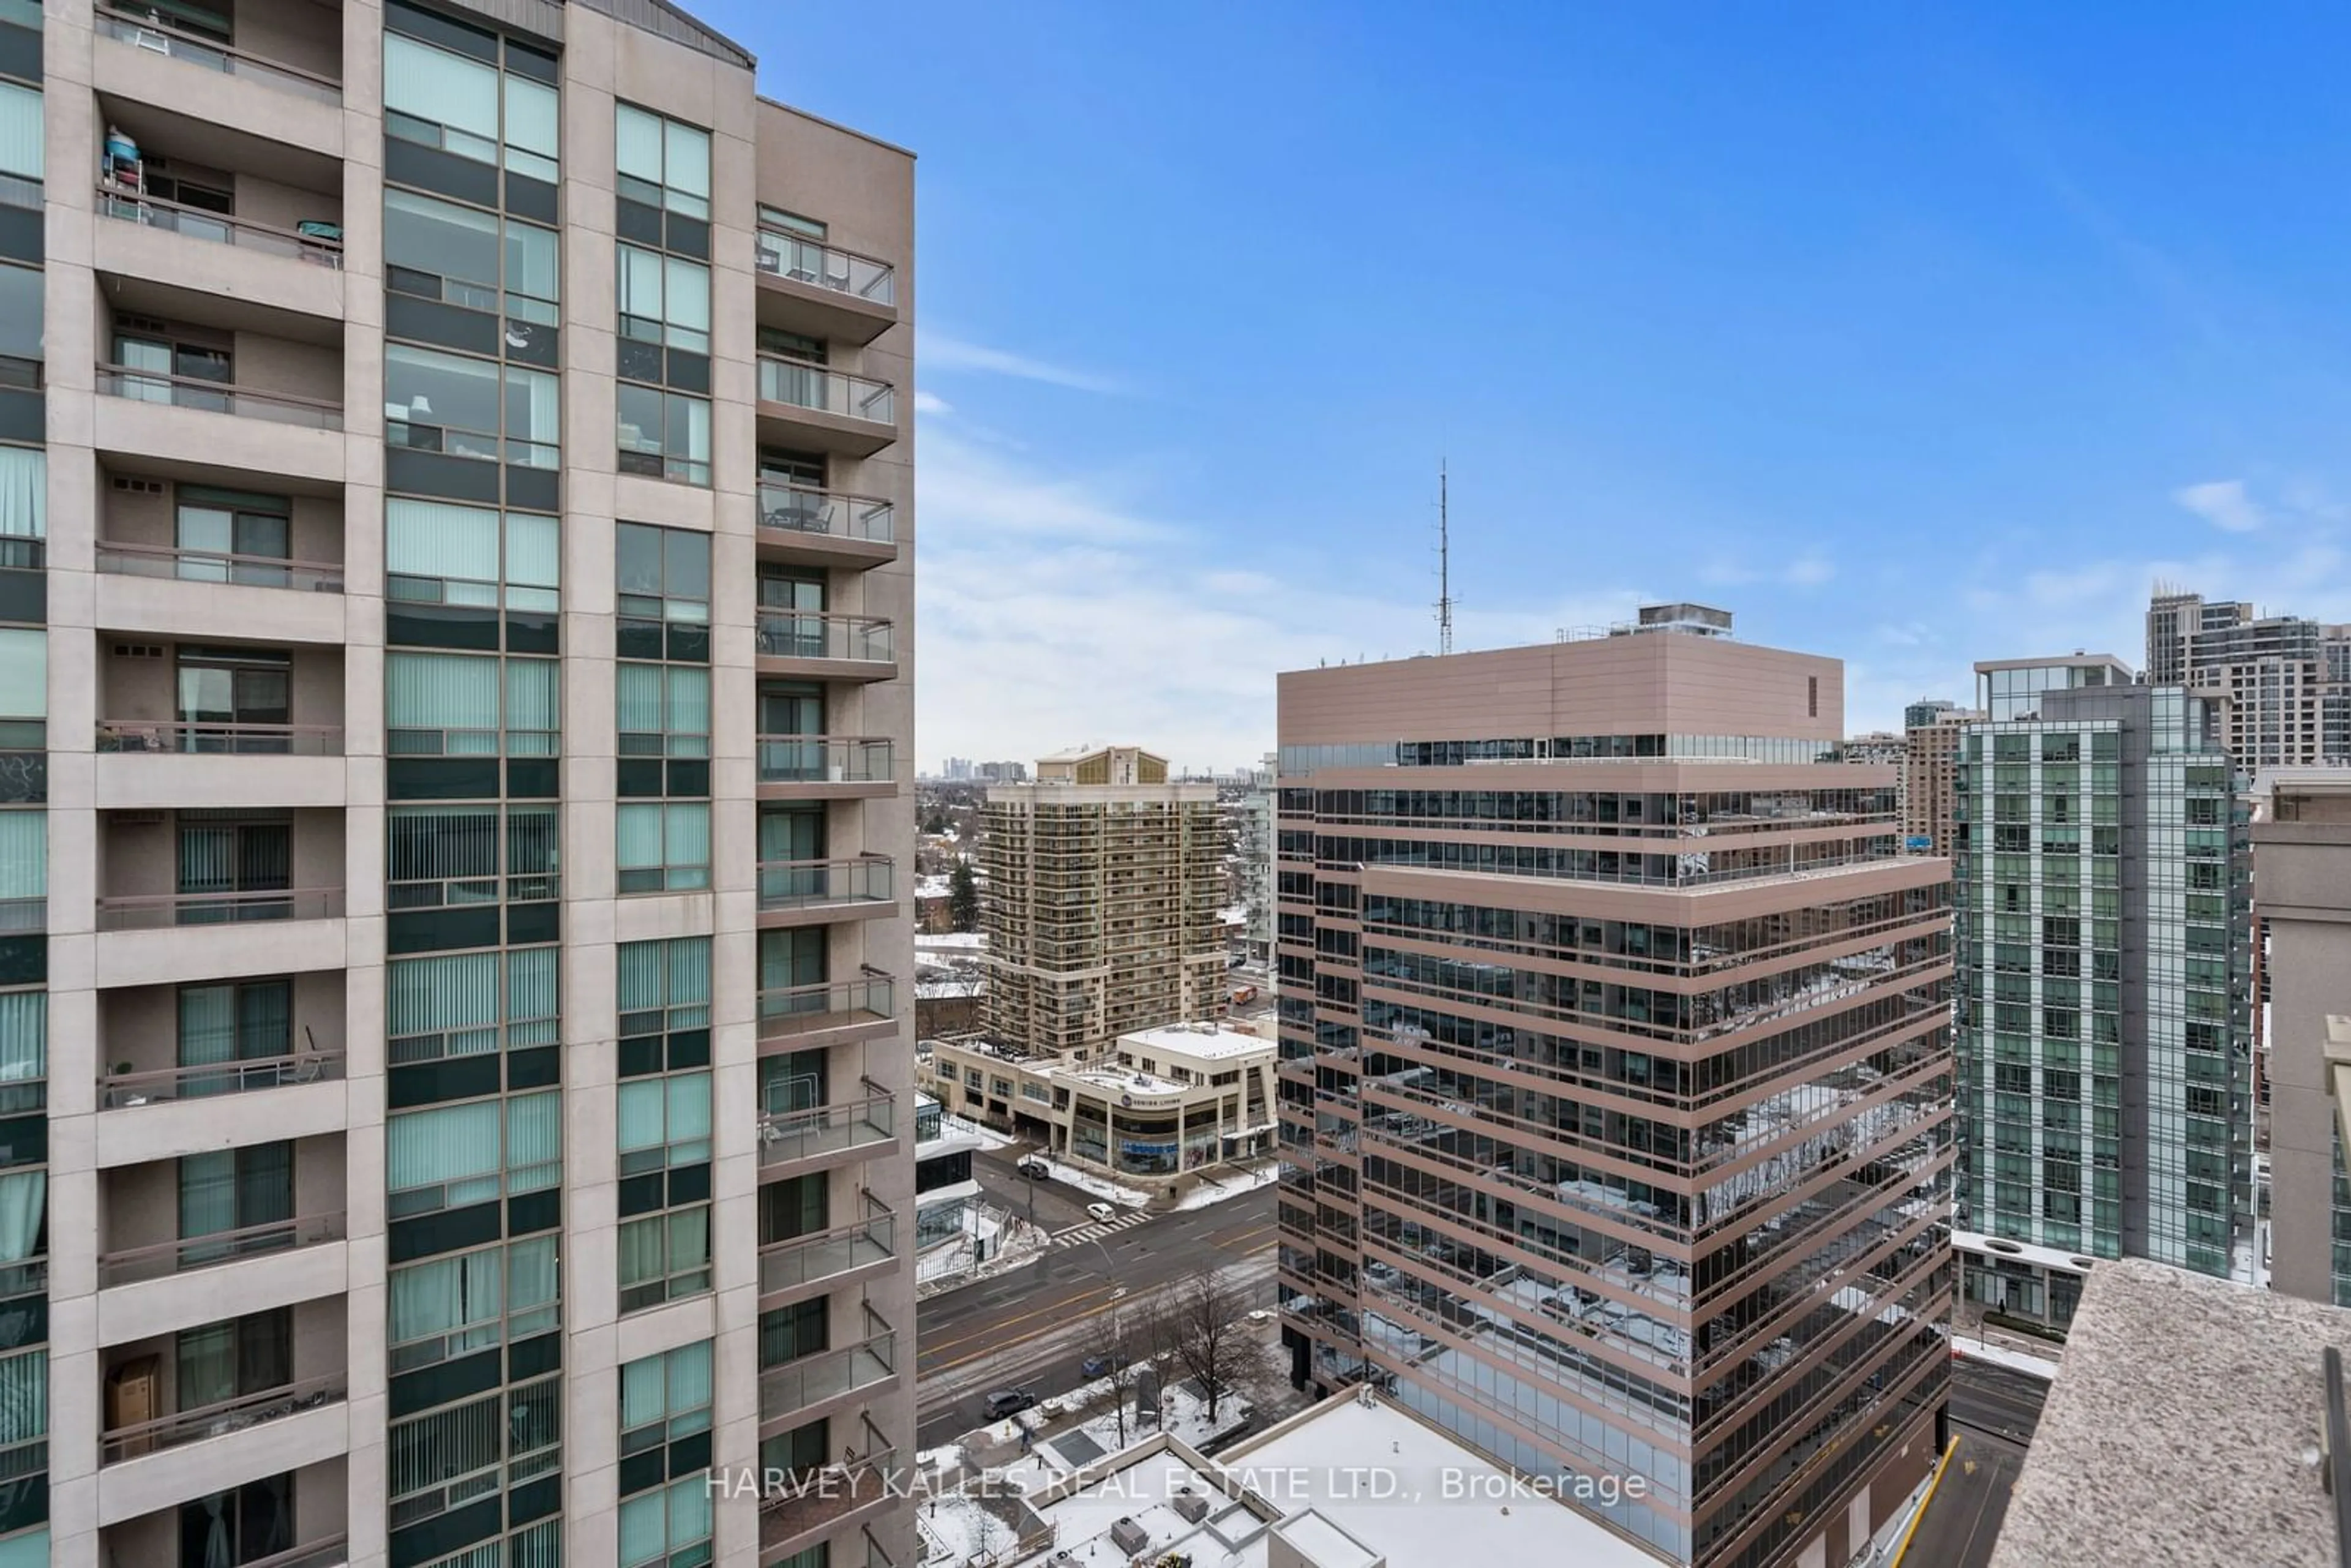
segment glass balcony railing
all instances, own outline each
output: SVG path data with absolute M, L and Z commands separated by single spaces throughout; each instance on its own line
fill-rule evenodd
M 338 222 L 314 221 L 292 230 L 160 199 L 126 193 L 114 185 L 99 185 L 96 205 L 99 215 L 261 253 L 286 256 L 339 271 L 342 266 L 341 225 Z
M 894 643 L 892 622 L 883 619 L 814 612 L 764 612 L 758 618 L 757 653 L 762 658 L 851 661 L 885 664 L 894 662 Z
M 100 1253 L 97 1260 L 99 1282 L 103 1288 L 162 1278 L 198 1269 L 270 1253 L 301 1249 L 343 1239 L 345 1215 L 338 1211 L 164 1241 L 141 1247 Z
M 759 273 L 841 293 L 875 305 L 894 307 L 894 268 L 889 264 L 811 239 L 768 229 L 758 231 L 756 267 Z
M 95 736 L 95 749 L 101 754 L 151 753 L 223 754 L 247 756 L 340 756 L 343 752 L 343 732 L 340 727 L 174 721 L 101 720 Z
M 813 736 L 761 736 L 758 742 L 758 781 L 762 784 L 888 784 L 895 779 L 893 747 L 889 739 Z
M 897 1450 L 884 1448 L 784 1478 L 760 1503 L 759 1542 L 762 1553 L 774 1552 L 833 1526 L 879 1503 L 907 1496 L 905 1478 L 899 1473 Z
M 141 1071 L 130 1070 L 106 1074 L 100 1081 L 100 1109 L 125 1108 L 162 1103 L 256 1092 L 282 1086 L 340 1080 L 344 1076 L 344 1051 L 308 1050 L 294 1054 Z
M 762 402 L 784 404 L 847 418 L 895 426 L 894 389 L 889 384 L 826 367 L 763 355 L 758 361 L 758 396 Z
M 204 38 L 165 24 L 152 9 L 142 20 L 119 11 L 100 8 L 95 17 L 96 30 L 102 36 L 128 43 L 133 47 L 230 76 L 257 81 L 330 105 L 340 105 L 342 94 L 337 81 L 214 40 Z
M 97 390 L 103 395 L 332 431 L 342 430 L 342 410 L 339 404 L 283 393 L 268 392 L 222 382 L 174 375 L 110 364 L 96 366 Z
M 896 1375 L 894 1332 L 883 1332 L 858 1343 L 831 1351 L 817 1353 L 761 1372 L 759 1383 L 761 1411 L 780 1416 L 890 1380 Z
M 894 900 L 894 862 L 888 856 L 871 855 L 845 860 L 762 862 L 758 867 L 758 906 L 763 912 L 861 904 L 888 904 Z
M 100 540 L 96 545 L 96 567 L 100 572 L 193 581 L 340 593 L 344 587 L 344 569 L 340 564 L 298 560 L 282 558 Z
M 110 1464 L 189 1442 L 239 1431 L 293 1413 L 322 1407 L 346 1398 L 347 1377 L 336 1373 L 177 1412 L 159 1418 L 106 1431 L 101 1436 L 101 1464 Z
M 761 1165 L 768 1166 L 893 1143 L 895 1100 L 887 1094 L 877 1094 L 857 1101 L 761 1117 L 757 1129 Z
M 894 977 L 884 975 L 870 975 L 858 979 L 761 990 L 758 998 L 761 1033 L 769 1035 L 801 1032 L 857 1023 L 884 1020 L 894 1017 Z
M 767 482 L 759 487 L 760 527 L 781 533 L 819 536 L 846 540 L 886 544 L 894 542 L 894 507 L 891 501 Z
M 102 932 L 218 924 L 340 918 L 344 912 L 344 889 L 246 890 L 242 892 L 103 897 L 97 900 L 97 928 Z
M 783 1291 L 831 1279 L 855 1270 L 889 1260 L 894 1256 L 895 1216 L 885 1210 L 860 1222 L 808 1237 L 797 1238 L 763 1249 L 758 1258 L 761 1293 Z

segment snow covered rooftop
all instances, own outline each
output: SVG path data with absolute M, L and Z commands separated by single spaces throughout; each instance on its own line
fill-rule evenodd
M 1275 1042 L 1259 1035 L 1219 1024 L 1169 1024 L 1126 1033 L 1118 1037 L 1121 1047 L 1132 1050 L 1161 1051 L 1204 1060 L 1222 1060 L 1253 1054 L 1268 1054 L 1275 1050 Z

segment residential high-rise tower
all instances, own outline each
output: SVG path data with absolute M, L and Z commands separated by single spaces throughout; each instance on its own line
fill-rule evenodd
M 675 7 L 632 0 L 180 4 L 125 11 L 57 0 L 0 9 L 0 1079 L 17 1119 L 0 1178 L 8 1469 L 0 1563 L 484 1564 L 912 1562 L 912 1518 L 880 1490 L 760 1506 L 754 1481 L 714 1494 L 705 1475 L 843 1464 L 864 1479 L 913 1441 L 911 1027 L 893 981 L 910 973 L 912 580 L 912 157 L 757 96 L 751 57 Z

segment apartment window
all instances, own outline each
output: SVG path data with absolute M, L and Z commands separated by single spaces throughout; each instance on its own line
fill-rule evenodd
M 618 1088 L 619 1174 L 624 1178 L 678 1166 L 707 1162 L 711 1156 L 711 1075 L 704 1071 L 623 1081 Z
M 280 1142 L 180 1157 L 177 1167 L 179 1236 L 184 1241 L 280 1224 L 293 1219 L 293 1145 Z M 208 1247 L 183 1246 L 179 1252 L 183 1263 L 206 1262 L 252 1249 L 255 1239 L 247 1238 L 245 1244 L 223 1243 Z M 291 1239 L 281 1234 L 269 1239 L 280 1245 Z
M 551 329 L 559 322 L 560 249 L 558 230 L 395 188 L 385 191 L 384 248 L 388 290 Z
M 38 1292 L 46 1287 L 46 1270 L 39 1261 L 46 1258 L 46 1169 L 29 1169 L 0 1176 L 0 1300 Z M 7 1474 L 4 1464 L 0 1464 L 0 1475 Z
M 44 273 L 37 267 L 0 265 L 0 385 L 32 387 L 41 384 L 45 361 Z M 152 401 L 171 401 L 167 390 Z M 0 173 L 0 183 L 7 177 Z
M 293 912 L 289 899 L 248 896 L 291 890 L 291 821 L 285 817 L 252 817 L 242 820 L 204 820 L 198 811 L 182 812 L 177 844 L 177 893 L 196 899 L 176 910 L 176 924 L 185 925 L 289 918 Z
M 557 1329 L 559 1322 L 559 1237 L 550 1234 L 392 1269 L 389 1275 L 388 1333 L 391 1371 L 397 1374 L 454 1359 L 493 1345 L 515 1343 Z
M 555 374 L 495 361 L 393 343 L 385 348 L 386 440 L 391 445 L 541 469 L 559 467 L 561 432 L 560 382 Z
M 707 1291 L 711 1284 L 709 1227 L 710 1210 L 706 1204 L 689 1208 L 662 1212 L 622 1222 L 618 1228 L 620 1311 L 635 1312 Z
M 765 204 L 758 204 L 758 215 L 760 225 L 796 236 L 820 242 L 828 237 L 828 225 L 823 222 Z
M 711 941 L 705 936 L 619 944 L 616 949 L 620 1046 L 619 1073 L 624 1077 L 708 1063 L 711 980 Z
M 0 201 L 11 205 L 38 209 L 42 204 L 46 172 L 44 99 L 39 89 L 0 80 Z
M 178 1511 L 179 1563 L 220 1565 L 224 1568 L 263 1561 L 293 1549 L 294 1476 L 283 1473 L 183 1502 Z
M 38 750 L 46 747 L 47 661 L 47 639 L 46 632 L 37 628 L 0 628 L 0 750 Z
M 623 1458 L 711 1429 L 712 1347 L 705 1341 L 624 1364 L 621 1369 L 621 1453 Z
M 622 662 L 614 667 L 619 751 L 622 757 L 708 758 L 710 745 L 710 674 L 707 667 Z M 664 789 L 658 773 L 646 781 L 654 788 L 631 789 L 624 780 L 620 793 L 707 793 L 706 770 L 695 769 L 698 789 Z
M 653 214 L 664 213 L 706 223 L 710 216 L 711 141 L 709 131 L 622 102 L 615 105 L 616 187 L 621 203 L 620 225 L 622 234 L 642 233 L 645 213 L 631 213 L 632 205 Z
M 391 650 L 385 655 L 387 752 L 395 757 L 510 756 L 553 757 L 559 753 L 559 663 L 554 660 Z
M 559 810 L 555 805 L 486 804 L 393 805 L 387 811 L 386 904 L 392 910 L 463 907 L 551 900 L 558 894 Z
M 622 381 L 617 385 L 617 462 L 620 471 L 706 486 L 711 477 L 711 407 L 709 399 Z
M 627 343 L 687 350 L 700 357 L 710 352 L 711 276 L 709 268 L 700 263 L 622 243 L 618 246 L 616 288 L 620 334 L 623 341 L 622 375 L 630 375 Z M 657 354 L 647 373 L 635 379 L 662 381 Z
M 493 1201 L 504 1197 L 557 1186 L 561 1181 L 561 1093 L 549 1092 L 444 1106 L 391 1115 L 386 1124 L 387 1214 L 395 1219 Z
M 283 1386 L 293 1381 L 291 1310 L 283 1307 L 180 1332 L 174 1343 L 177 1409 L 184 1413 Z
M 617 656 L 623 659 L 655 659 L 699 663 L 708 662 L 711 588 L 710 536 L 698 531 L 622 522 L 616 525 Z
M 712 1489 L 706 1477 L 691 1476 L 658 1490 L 625 1499 L 619 1508 L 619 1561 L 622 1568 L 700 1568 L 712 1562 Z
M 559 1469 L 561 1432 L 560 1375 L 506 1389 L 392 1427 L 386 1481 L 390 1499 L 389 1522 L 395 1531 L 481 1499 L 512 1493 L 522 1482 Z M 509 1564 L 558 1562 L 554 1554 L 527 1556 L 519 1550 L 526 1538 L 517 1536 Z
M 282 977 L 221 984 L 182 987 L 177 995 L 177 1065 L 187 1068 L 287 1058 L 293 1054 L 292 1013 L 293 982 Z M 219 1073 L 191 1073 L 181 1078 L 175 1093 L 183 1099 L 235 1092 L 244 1086 L 240 1073 L 231 1065 Z
M 181 484 L 175 490 L 176 575 L 183 580 L 285 588 L 291 579 L 282 563 L 291 557 L 292 505 L 289 497 Z
M 14 1481 L 43 1472 L 47 1469 L 48 1351 L 44 1347 L 0 1358 L 0 1477 Z M 46 1553 L 37 1560 L 47 1563 Z
M 283 727 L 291 720 L 291 655 L 277 650 L 206 647 L 182 643 L 175 652 L 179 722 L 184 726 L 229 727 L 211 733 L 183 732 L 183 746 L 191 750 L 283 753 L 290 744 L 284 735 L 239 734 L 237 730 L 247 727 Z
M 43 1111 L 46 1103 L 46 1049 L 47 992 L 44 988 L 0 991 L 0 1114 L 21 1114 Z
M 550 613 L 559 610 L 560 530 L 557 517 L 391 497 L 385 501 L 386 597 L 406 602 L 509 609 Z
M 554 1045 L 559 1034 L 559 948 L 547 946 L 391 959 L 386 966 L 387 1060 L 393 1065 L 491 1053 L 505 1049 Z
M 820 1296 L 760 1314 L 758 1322 L 759 1364 L 769 1369 L 829 1349 L 830 1299 Z
M 509 72 L 497 69 L 499 39 L 442 21 L 434 32 L 454 43 L 467 45 L 474 58 L 388 29 L 383 40 L 385 121 L 387 135 L 552 184 L 559 173 L 559 96 L 553 85 L 554 61 L 511 40 L 504 40 Z M 398 26 L 407 20 L 401 10 L 388 8 L 387 21 Z M 526 67 L 529 75 L 511 74 Z
M 47 469 L 46 452 L 43 448 L 0 445 L 0 568 L 38 569 L 45 562 Z
M 710 883 L 710 808 L 707 802 L 645 802 L 623 801 L 616 811 L 616 885 L 618 893 L 672 892 L 706 888 Z
M 114 365 L 123 371 L 146 372 L 116 377 L 117 394 L 130 399 L 224 413 L 230 411 L 228 392 L 211 392 L 196 382 L 228 386 L 234 381 L 232 350 L 224 344 L 202 342 L 183 334 L 167 337 L 119 333 L 114 337 Z M 0 333 L 0 358 L 17 357 L 21 345 Z

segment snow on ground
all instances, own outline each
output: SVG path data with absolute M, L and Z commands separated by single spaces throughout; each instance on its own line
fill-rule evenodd
M 1149 1202 L 1149 1195 L 1139 1189 L 1125 1186 L 1081 1167 L 1047 1159 L 1051 1180 L 1081 1190 L 1111 1202 L 1131 1207 L 1142 1207 Z
M 943 1113 L 941 1118 L 941 1137 L 977 1139 L 983 1148 L 992 1150 L 1005 1147 L 1017 1141 L 1013 1136 L 955 1114 Z
M 1036 1441 L 1029 1456 L 1007 1472 L 1019 1479 L 1024 1491 L 1050 1481 L 1099 1459 L 1099 1454 L 1110 1454 L 1162 1432 L 1196 1448 L 1247 1423 L 1250 1406 L 1238 1390 L 1228 1390 L 1219 1402 L 1216 1420 L 1208 1419 L 1206 1402 L 1180 1381 L 1162 1387 L 1160 1420 L 1155 1423 L 1137 1418 L 1131 1378 L 1126 1393 L 1125 1437 L 1121 1442 L 1118 1413 L 1106 1407 L 1072 1428 Z M 1105 1377 L 1046 1402 L 1045 1409 L 1081 1407 L 1093 1401 L 1107 1401 L 1112 1385 Z M 1100 1453 L 1087 1459 L 1065 1454 L 1057 1445 L 1072 1432 L 1082 1433 Z
M 1175 1207 L 1179 1211 L 1196 1210 L 1271 1185 L 1279 1179 L 1280 1166 L 1276 1161 L 1259 1168 L 1239 1170 L 1229 1176 L 1216 1174 L 1204 1176 L 1202 1185 L 1178 1201 Z
M 2045 1381 L 2054 1381 L 2060 1370 L 2058 1362 L 1954 1332 L 1952 1338 L 1953 1350 L 1961 1356 L 2003 1366 Z
M 917 1290 L 941 1290 L 973 1280 L 990 1277 L 1036 1261 L 1050 1245 L 1050 1236 L 1040 1227 L 987 1205 L 971 1204 L 963 1211 L 964 1232 L 953 1240 L 942 1242 L 917 1256 Z M 983 1248 L 987 1260 L 977 1260 Z
M 1015 1545 L 1017 1535 L 1011 1527 L 984 1510 L 977 1497 L 953 1493 L 924 1500 L 914 1511 L 923 1550 L 922 1563 L 928 1568 L 959 1568 L 986 1554 Z
M 916 1462 L 919 1469 L 928 1471 L 942 1471 L 961 1466 L 966 1461 L 967 1452 L 962 1444 L 951 1443 L 938 1448 L 918 1450 Z

